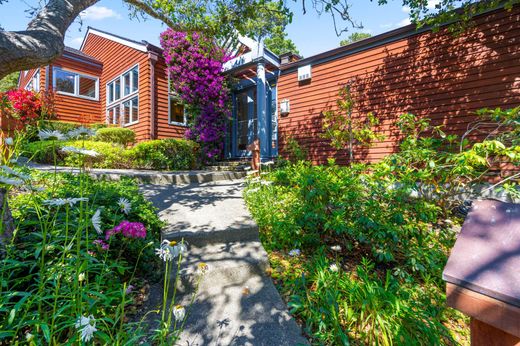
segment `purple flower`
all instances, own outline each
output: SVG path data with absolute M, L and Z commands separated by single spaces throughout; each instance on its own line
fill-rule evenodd
M 104 241 L 100 239 L 98 239 L 93 241 L 93 244 L 100 247 L 103 250 L 109 250 L 109 244 L 108 244 Z
M 106 232 L 105 239 L 108 240 L 114 235 L 120 233 L 127 238 L 146 238 L 146 228 L 142 223 L 138 222 L 130 222 L 125 220 L 123 221 L 112 229 Z

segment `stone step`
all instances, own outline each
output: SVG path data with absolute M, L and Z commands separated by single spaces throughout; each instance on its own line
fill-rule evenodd
M 176 185 L 197 184 L 221 181 L 233 181 L 244 177 L 248 174 L 243 171 L 206 171 L 202 170 L 196 171 L 162 171 L 144 170 L 122 169 L 91 169 L 87 171 L 89 175 L 96 178 L 104 178 L 110 180 L 119 180 L 123 177 L 128 177 L 135 178 L 140 184 L 169 185 Z M 49 165 L 30 164 L 32 167 L 41 171 L 54 172 L 54 167 Z M 56 170 L 63 173 L 72 173 L 77 174 L 80 169 L 69 167 L 57 167 Z

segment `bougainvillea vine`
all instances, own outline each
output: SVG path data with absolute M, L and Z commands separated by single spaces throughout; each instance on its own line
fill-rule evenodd
M 186 132 L 186 137 L 200 143 L 204 159 L 211 160 L 219 156 L 223 150 L 226 126 L 227 121 L 230 115 L 229 106 L 229 91 L 226 86 L 226 78 L 222 73 L 224 63 L 231 58 L 223 50 L 217 47 L 210 39 L 206 38 L 195 32 L 190 33 L 180 32 L 169 29 L 161 34 L 161 44 L 171 83 L 170 87 L 183 103 L 191 116 L 189 128 Z

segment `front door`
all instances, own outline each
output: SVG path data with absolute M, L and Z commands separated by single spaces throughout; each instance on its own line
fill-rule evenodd
M 233 154 L 237 157 L 246 157 L 251 155 L 251 152 L 247 150 L 248 145 L 252 143 L 257 137 L 258 132 L 257 125 L 256 94 L 256 90 L 255 87 L 234 93 L 234 104 L 233 125 Z

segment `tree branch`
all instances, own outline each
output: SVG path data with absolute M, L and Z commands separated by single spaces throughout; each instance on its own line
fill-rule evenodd
M 178 24 L 174 23 L 170 18 L 154 9 L 147 1 L 139 0 L 123 0 L 127 3 L 133 6 L 139 10 L 151 16 L 152 17 L 162 21 L 168 26 L 175 30 L 179 30 L 181 29 Z
M 48 64 L 62 54 L 64 47 L 64 40 L 65 32 L 80 12 L 99 1 L 100 0 L 50 0 L 28 25 L 26 31 L 17 31 L 13 32 L 5 31 L 0 31 L 0 78 L 14 71 L 24 70 Z

